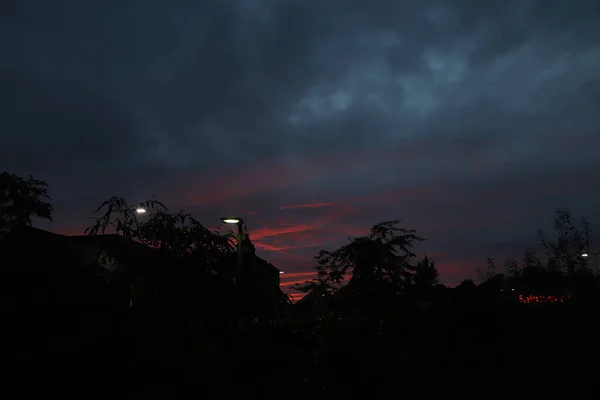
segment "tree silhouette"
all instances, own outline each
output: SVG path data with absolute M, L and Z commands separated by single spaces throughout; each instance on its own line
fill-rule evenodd
M 110 231 L 147 247 L 149 256 L 140 257 L 138 264 L 132 265 L 125 273 L 125 280 L 133 284 L 137 307 L 132 310 L 136 320 L 134 326 L 140 330 L 138 334 L 149 338 L 153 335 L 166 335 L 174 340 L 177 334 L 187 335 L 194 330 L 210 331 L 230 322 L 231 318 L 244 312 L 242 295 L 233 282 L 236 269 L 235 247 L 231 235 L 223 235 L 211 231 L 184 211 L 171 214 L 161 202 L 150 200 L 139 204 L 148 211 L 138 216 L 135 209 L 120 197 L 112 197 L 96 209 L 95 223 L 85 231 L 92 236 Z
M 232 254 L 235 250 L 232 234 L 222 235 L 208 229 L 183 210 L 173 214 L 167 212 L 167 207 L 162 203 L 153 199 L 141 203 L 138 205 L 148 211 L 140 219 L 135 208 L 130 206 L 123 198 L 114 196 L 100 205 L 95 211 L 95 213 L 105 212 L 98 217 L 93 217 L 95 223 L 84 231 L 89 235 L 104 234 L 107 229 L 112 229 L 115 233 L 130 239 L 136 240 L 155 249 L 159 249 L 178 259 L 193 257 L 200 258 L 207 264 L 213 264 L 223 262 L 223 256 Z
M 206 264 L 213 265 L 218 264 L 224 261 L 223 257 L 230 256 L 235 253 L 234 234 L 221 235 L 208 229 L 190 215 L 182 210 L 174 215 L 164 212 L 157 212 L 146 222 L 140 225 L 139 232 L 140 240 L 149 245 L 166 251 L 178 258 L 192 257 L 202 259 Z
M 141 223 L 137 216 L 136 209 L 132 207 L 121 197 L 114 196 L 103 202 L 94 212 L 96 215 L 104 209 L 104 213 L 99 217 L 92 217 L 96 222 L 86 229 L 85 233 L 89 235 L 104 234 L 106 230 L 112 228 L 115 233 L 128 238 L 139 239 Z M 146 210 L 156 210 L 159 212 L 164 212 L 168 209 L 160 202 L 155 200 L 149 200 L 138 204 Z
M 474 282 L 470 279 L 466 279 L 462 281 L 455 289 L 460 290 L 471 290 L 475 288 L 476 286 Z
M 0 234 L 5 233 L 18 226 L 31 226 L 33 216 L 51 221 L 53 209 L 48 194 L 48 187 L 47 183 L 41 180 L 35 179 L 30 175 L 27 179 L 5 171 L 0 176 Z
M 576 225 L 570 210 L 558 208 L 555 213 L 554 224 L 555 236 L 549 241 L 546 235 L 540 228 L 538 232 L 540 237 L 540 246 L 544 251 L 546 257 L 543 261 L 533 250 L 526 250 L 520 262 L 512 258 L 507 260 L 504 265 L 513 283 L 519 286 L 521 290 L 531 294 L 545 296 L 549 295 L 562 296 L 569 286 L 571 291 L 591 293 L 594 281 L 592 272 L 587 268 L 587 261 L 582 255 L 589 247 L 592 240 L 592 232 L 588 219 L 582 218 L 580 226 Z M 492 274 L 496 272 L 495 261 L 489 257 L 488 262 L 487 274 L 478 269 L 476 270 L 480 280 L 489 282 Z
M 317 265 L 317 279 L 292 287 L 302 292 L 317 291 L 323 294 L 334 294 L 342 288 L 347 280 L 356 293 L 371 291 L 376 286 L 383 283 L 399 288 L 411 280 L 410 262 L 416 255 L 412 251 L 413 243 L 424 239 L 416 235 L 416 230 L 402 228 L 399 220 L 380 222 L 372 228 L 369 235 L 352 239 L 351 242 L 333 251 L 321 250 L 316 257 Z
M 520 264 L 518 260 L 511 258 L 504 262 L 504 266 L 510 277 L 516 278 L 521 276 L 527 270 L 537 269 L 542 268 L 542 261 L 537 255 L 535 251 L 531 250 L 526 250 Z
M 437 269 L 434 261 L 430 261 L 426 255 L 423 260 L 419 261 L 414 269 L 414 272 L 412 278 L 413 282 L 417 288 L 421 288 L 432 287 L 438 283 L 439 276 L 439 272 Z
M 558 208 L 555 214 L 554 224 L 555 234 L 555 241 L 548 241 L 543 230 L 539 229 L 540 245 L 546 256 L 545 267 L 541 258 L 532 250 L 526 250 L 520 263 L 515 259 L 511 258 L 505 261 L 503 266 L 511 277 L 521 277 L 525 271 L 544 269 L 552 271 L 564 272 L 570 275 L 587 269 L 587 260 L 581 255 L 588 250 L 592 242 L 593 233 L 589 222 L 586 218 L 582 218 L 580 226 L 576 226 L 570 210 Z M 480 283 L 490 279 L 497 274 L 497 268 L 495 260 L 491 257 L 486 260 L 486 270 L 476 268 L 476 273 Z
M 587 260 L 580 256 L 591 246 L 593 233 L 588 220 L 582 217 L 581 226 L 576 226 L 570 210 L 559 208 L 556 211 L 554 225 L 556 236 L 556 242 L 547 242 L 545 233 L 540 229 L 539 233 L 541 241 L 541 246 L 548 258 L 550 266 L 571 274 L 578 270 L 587 268 Z
M 542 265 L 542 261 L 537 255 L 535 251 L 531 250 L 528 250 L 524 253 L 522 263 L 523 261 L 523 266 L 524 268 L 537 267 L 541 267 Z
M 504 268 L 508 273 L 508 275 L 512 277 L 516 277 L 520 275 L 522 270 L 522 267 L 517 260 L 513 258 L 510 258 L 504 262 Z
M 493 257 L 487 257 L 485 271 L 478 267 L 476 268 L 476 272 L 479 283 L 486 281 L 496 276 L 497 272 L 497 266 L 496 261 Z

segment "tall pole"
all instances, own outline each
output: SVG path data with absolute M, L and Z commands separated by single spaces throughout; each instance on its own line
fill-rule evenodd
M 600 274 L 600 270 L 598 262 L 598 255 L 600 255 L 600 252 L 588 253 L 587 252 L 583 254 L 584 257 L 589 259 L 589 257 L 590 255 L 594 257 L 596 269 L 596 272 L 599 276 Z
M 241 272 L 242 268 L 242 264 L 243 260 L 242 255 L 242 243 L 243 227 L 243 223 L 244 222 L 240 221 L 237 223 L 238 233 L 237 253 L 238 263 L 238 273 Z

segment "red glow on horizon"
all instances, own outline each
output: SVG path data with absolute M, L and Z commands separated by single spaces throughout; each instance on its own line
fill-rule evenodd
M 62 235 L 69 236 L 80 236 L 85 235 L 85 228 L 64 227 L 60 227 L 57 229 L 52 229 L 51 232 Z M 111 233 L 109 227 L 106 233 Z
M 422 185 L 384 192 L 367 192 L 353 191 L 358 195 L 338 196 L 325 195 L 320 197 L 311 192 L 298 198 L 288 198 L 286 194 L 259 207 L 258 197 L 250 199 L 252 210 L 246 213 L 251 217 L 250 235 L 259 255 L 283 270 L 308 270 L 314 267 L 314 257 L 320 248 L 331 250 L 348 242 L 346 238 L 368 235 L 372 225 L 364 221 L 376 222 L 377 212 L 383 209 L 392 218 L 396 216 L 388 213 L 395 205 L 402 204 L 403 209 L 409 210 L 432 197 L 446 196 L 452 204 L 463 204 L 472 195 L 471 191 L 447 191 L 447 186 Z M 356 168 L 357 164 L 353 155 L 341 155 L 333 157 L 328 153 L 300 160 L 298 164 L 291 165 L 284 158 L 251 166 L 247 168 L 232 168 L 217 176 L 208 174 L 188 180 L 195 183 L 190 193 L 187 188 L 176 193 L 176 206 L 191 207 L 208 204 L 215 205 L 252 196 L 266 196 L 282 188 L 293 187 L 331 176 L 336 173 Z M 425 219 L 425 224 L 414 226 L 426 239 L 442 234 L 451 235 L 453 231 L 495 228 L 521 217 L 498 212 L 482 218 L 446 217 L 432 221 Z M 426 254 L 434 260 L 444 280 L 454 282 L 471 277 L 476 267 L 484 263 L 483 258 L 478 261 L 451 259 L 452 255 Z M 359 157 L 358 166 L 412 156 L 389 152 L 383 154 L 373 152 Z M 485 197 L 496 198 L 504 189 L 495 188 L 477 192 Z M 59 229 L 52 230 L 65 235 L 84 235 L 83 229 Z M 293 257 L 306 253 L 304 261 L 296 261 Z M 535 190 L 526 186 L 525 190 Z M 360 218 L 353 217 L 360 213 Z M 418 252 L 424 254 L 419 247 Z
M 449 288 L 454 288 L 460 285 L 460 283 L 445 283 L 447 284 L 442 284 L 445 286 Z

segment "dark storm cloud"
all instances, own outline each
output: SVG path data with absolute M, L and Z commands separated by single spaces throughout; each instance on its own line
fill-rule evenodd
M 74 168 L 81 168 L 86 174 L 95 164 L 126 163 L 130 150 L 137 147 L 130 133 L 135 127 L 129 116 L 124 113 L 122 108 L 98 94 L 87 92 L 78 87 L 61 86 L 58 92 L 46 87 L 43 82 L 33 82 L 16 73 L 3 76 L 1 83 L 6 92 L 11 94 L 11 99 L 3 104 L 4 123 L 15 128 L 12 132 L 7 131 L 4 137 L 3 149 L 7 157 L 15 159 L 36 170 L 50 170 L 54 168 L 61 173 L 67 173 Z M 12 148 L 28 150 L 17 154 L 11 153 Z
M 102 199 L 117 193 L 135 199 L 155 193 L 175 206 L 185 206 L 207 221 L 245 206 L 258 211 L 256 228 L 273 233 L 273 221 L 313 227 L 312 235 L 329 238 L 336 232 L 357 232 L 388 216 L 403 218 L 431 235 L 430 245 L 451 260 L 473 242 L 473 232 L 497 229 L 498 234 L 513 235 L 505 225 L 563 204 L 598 214 L 591 206 L 600 199 L 593 183 L 598 181 L 600 104 L 600 5 L 596 0 L 479 2 L 474 0 L 349 2 L 345 0 L 315 1 L 184 1 L 130 0 L 97 2 L 41 1 L 5 2 L 0 11 L 0 111 L 0 155 L 5 168 L 46 178 L 64 218 L 66 210 L 81 216 Z M 360 208 L 360 213 L 315 215 L 315 222 L 296 220 L 280 206 L 330 202 Z M 306 229 L 275 242 L 263 241 L 275 257 L 295 237 L 301 246 L 315 243 Z M 497 238 L 477 233 L 478 245 L 525 238 Z

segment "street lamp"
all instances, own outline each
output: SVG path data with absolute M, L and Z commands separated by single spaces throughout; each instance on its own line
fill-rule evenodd
M 585 252 L 580 255 L 585 258 L 590 258 L 588 257 L 593 256 L 595 261 L 596 268 L 596 272 L 598 273 L 600 272 L 599 270 L 598 257 L 596 256 L 600 255 L 600 252 L 591 253 Z
M 146 206 L 148 204 L 141 202 L 143 203 L 137 203 L 139 204 L 134 207 L 132 207 L 132 211 L 133 211 L 137 214 L 144 214 L 148 212 L 148 210 Z
M 222 217 L 220 222 L 227 224 L 233 224 L 237 225 L 237 251 L 238 267 L 241 271 L 242 263 L 242 242 L 243 226 L 244 222 L 242 218 L 238 217 Z

